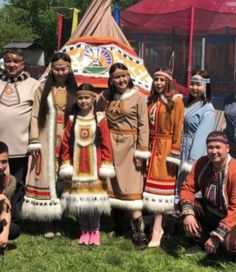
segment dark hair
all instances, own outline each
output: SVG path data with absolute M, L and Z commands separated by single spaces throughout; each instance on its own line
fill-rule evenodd
M 4 142 L 0 141 L 0 154 L 5 153 L 9 153 L 9 151 L 8 147 Z
M 204 92 L 201 98 L 202 102 L 203 100 L 203 105 L 205 105 L 205 104 L 210 102 L 211 100 L 211 87 L 210 83 L 206 83 L 206 91 L 204 95 Z M 194 72 L 193 71 L 192 76 L 197 75 L 201 76 L 201 77 L 206 79 L 210 79 L 208 72 L 204 70 L 199 70 Z M 187 100 L 185 104 L 186 104 L 186 108 L 187 107 L 191 104 L 194 99 L 194 97 L 189 93 L 188 99 Z
M 228 138 L 226 134 L 222 131 L 219 131 L 215 130 L 217 131 L 213 131 L 208 134 L 206 141 L 207 143 L 207 140 L 211 137 L 220 137 L 224 138 L 228 143 Z
M 48 113 L 49 108 L 48 107 L 47 98 L 52 89 L 52 88 L 55 84 L 55 79 L 52 72 L 50 71 L 47 77 L 42 94 L 42 95 L 40 103 L 38 119 L 38 123 L 39 129 L 43 129 L 45 125 L 46 120 L 46 116 Z M 65 84 L 67 91 L 67 100 L 65 112 L 64 125 L 65 125 L 71 112 L 74 100 L 75 94 L 75 92 L 77 88 L 77 84 L 74 75 L 72 71 L 71 70 L 65 83 Z M 57 61 L 61 59 L 70 63 L 71 63 L 71 59 L 70 58 L 66 53 L 59 52 L 54 54 L 51 60 L 51 63 Z
M 112 75 L 115 71 L 115 70 L 119 69 L 121 70 L 128 71 L 128 68 L 123 64 L 118 62 L 116 63 L 115 63 L 110 67 L 109 72 L 109 76 L 108 85 L 110 92 L 109 101 L 113 100 L 114 96 L 117 91 L 115 86 L 112 83 Z M 128 84 L 129 89 L 134 87 L 134 85 L 132 81 L 131 76 Z
M 77 102 L 75 99 L 72 110 L 73 114 L 73 120 L 71 130 L 70 147 L 69 145 L 70 150 L 69 151 L 72 158 L 73 156 L 73 150 L 75 137 L 74 130 L 75 125 L 77 116 L 80 110 L 77 104 Z M 77 92 L 84 90 L 88 90 L 94 92 L 95 92 L 95 88 L 90 84 L 88 83 L 84 83 L 79 86 L 76 91 Z M 94 112 L 94 116 L 96 123 L 97 126 L 98 124 L 96 112 L 96 99 L 94 99 L 94 106 L 93 108 Z M 97 136 L 97 129 L 96 131 L 96 138 Z
M 173 103 L 172 98 L 175 93 L 176 93 L 174 87 L 173 82 L 169 80 L 169 79 L 165 77 L 165 80 L 164 93 L 168 93 L 171 94 L 167 97 L 166 97 L 168 101 L 167 104 L 165 104 L 167 112 L 171 112 L 173 108 Z M 157 93 L 154 84 L 154 80 L 153 80 L 150 94 L 148 97 L 148 105 L 156 102 L 162 93 Z M 171 76 L 172 78 L 172 74 L 170 69 L 166 67 L 162 67 L 157 69 L 154 71 L 154 74 L 159 71 L 164 72 Z
M 3 55 L 3 59 L 5 55 L 10 53 L 15 54 L 23 58 L 23 62 L 25 60 L 24 55 L 20 52 L 16 50 L 12 49 L 7 49 L 9 50 L 4 51 L 2 55 Z

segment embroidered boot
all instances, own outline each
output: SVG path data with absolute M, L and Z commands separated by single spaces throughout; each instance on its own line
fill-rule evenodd
M 90 240 L 90 232 L 88 231 L 82 231 L 81 234 L 79 241 L 79 244 L 88 245 Z
M 96 231 L 92 231 L 90 235 L 90 240 L 89 244 L 92 245 L 94 245 L 99 246 L 100 244 L 100 231 L 98 230 L 94 230 Z
M 136 218 L 132 218 L 130 219 L 132 231 L 132 240 L 136 248 L 137 249 L 141 250 L 146 248 L 147 244 L 147 238 L 145 232 L 144 233 L 145 227 L 144 221 L 141 215 L 140 217 Z

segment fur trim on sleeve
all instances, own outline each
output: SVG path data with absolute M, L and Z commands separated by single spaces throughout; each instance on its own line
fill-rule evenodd
M 32 143 L 28 145 L 28 152 L 36 151 L 37 150 L 41 150 L 41 144 L 39 143 Z
M 167 162 L 173 163 L 179 166 L 180 164 L 180 159 L 175 157 L 169 156 L 167 156 L 166 159 Z
M 115 175 L 115 170 L 113 165 L 111 164 L 105 163 L 103 164 L 102 164 L 99 170 L 99 176 L 104 177 L 111 177 L 111 178 L 115 177 L 116 173 Z
M 181 170 L 186 172 L 190 172 L 192 168 L 193 165 L 185 161 L 182 165 Z
M 142 159 L 147 159 L 151 156 L 151 152 L 149 151 L 147 151 L 135 150 L 134 155 L 134 157 Z
M 183 95 L 179 93 L 177 94 L 176 94 L 172 97 L 172 101 L 173 101 L 177 98 L 183 99 Z
M 16 187 L 16 180 L 14 176 L 10 175 L 9 178 L 9 182 L 7 187 L 3 190 L 3 194 L 7 196 L 7 198 L 11 199 L 11 198 L 13 195 L 15 191 Z
M 68 164 L 65 164 L 61 166 L 59 171 L 59 175 L 61 178 L 65 178 L 73 176 L 73 166 L 72 166 Z

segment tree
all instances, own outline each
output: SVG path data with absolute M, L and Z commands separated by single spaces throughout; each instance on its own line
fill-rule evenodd
M 6 19 L 8 15 L 11 19 L 11 23 L 9 26 L 11 29 L 9 34 L 8 32 L 8 41 L 12 38 L 16 39 L 18 36 L 23 37 L 27 39 L 38 38 L 40 45 L 44 48 L 46 61 L 48 61 L 50 57 L 53 53 L 56 48 L 57 34 L 57 17 L 58 13 L 63 11 L 66 15 L 70 15 L 68 8 L 78 8 L 80 11 L 80 19 L 92 1 L 84 0 L 9 0 L 7 6 L 3 9 L 1 19 L 4 25 L 10 23 Z M 112 0 L 112 4 L 113 3 L 117 2 L 121 9 L 124 9 L 138 2 L 140 0 Z M 21 11 L 16 15 L 16 10 Z M 7 10 L 11 11 L 14 13 L 10 14 Z M 2 27 L 0 24 L 0 34 Z M 13 31 L 17 28 L 17 32 Z M 0 43 L 0 46 L 4 43 Z M 60 7 L 64 7 L 63 9 Z
M 37 36 L 32 30 L 30 26 L 25 23 L 20 19 L 25 18 L 26 21 L 27 16 L 27 12 L 24 10 L 17 8 L 9 6 L 7 6 L 1 9 L 0 10 L 0 48 L 4 48 L 2 47 L 13 40 L 13 39 L 19 41 L 29 41 L 37 38 Z M 14 20 L 11 19 L 14 18 Z

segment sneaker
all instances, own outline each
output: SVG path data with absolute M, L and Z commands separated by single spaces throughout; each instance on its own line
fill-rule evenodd
M 82 231 L 79 241 L 79 244 L 84 245 L 88 245 L 90 242 L 90 233 L 87 231 Z
M 94 231 L 92 231 L 90 236 L 90 240 L 89 244 L 92 245 L 94 245 L 99 246 L 100 244 L 100 231 L 98 230 Z

